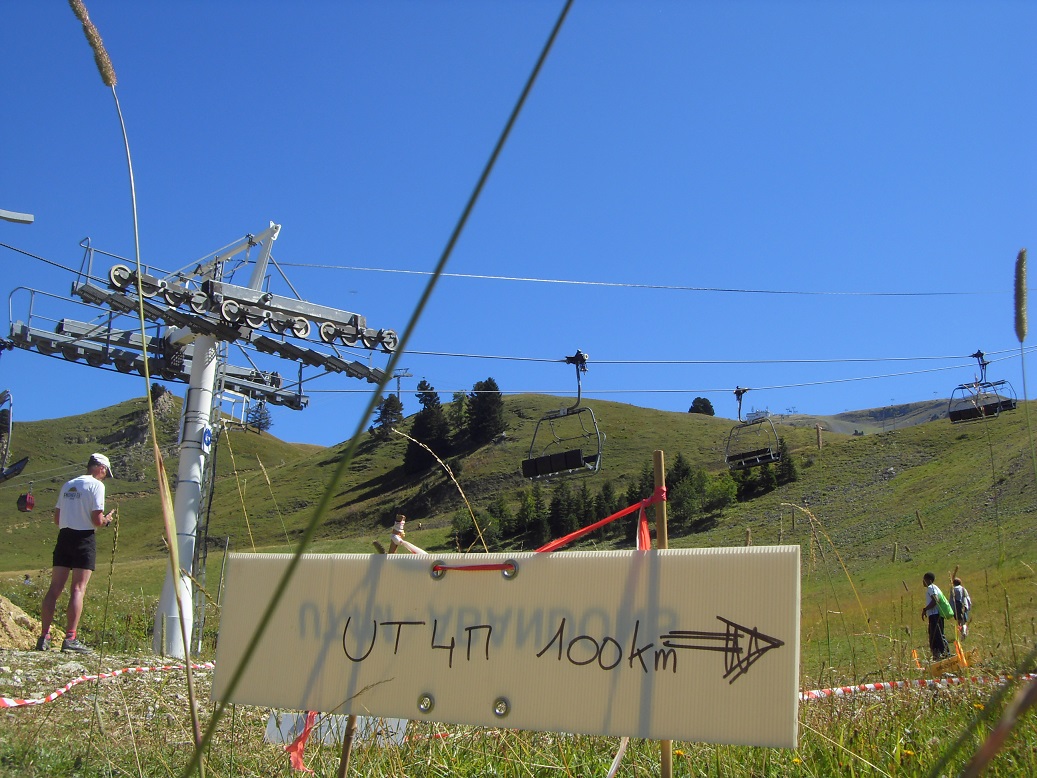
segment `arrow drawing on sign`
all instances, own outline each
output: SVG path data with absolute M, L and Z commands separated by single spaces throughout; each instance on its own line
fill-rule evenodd
M 784 645 L 784 641 L 766 635 L 754 628 L 748 628 L 717 615 L 717 618 L 727 626 L 724 632 L 673 630 L 659 637 L 666 648 L 723 652 L 725 657 L 725 670 L 724 679 L 730 677 L 729 684 L 748 671 L 749 667 L 767 652 Z

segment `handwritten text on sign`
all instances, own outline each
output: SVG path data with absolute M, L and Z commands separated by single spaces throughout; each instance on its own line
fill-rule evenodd
M 799 547 L 793 546 L 730 549 L 426 556 L 308 555 L 303 558 L 237 689 L 227 700 L 235 703 L 549 731 L 791 747 L 796 745 L 799 624 Z M 230 557 L 221 621 L 213 696 L 223 700 L 227 685 L 288 562 L 286 555 L 238 554 Z M 460 567 L 510 562 L 506 571 L 436 570 L 436 566 Z

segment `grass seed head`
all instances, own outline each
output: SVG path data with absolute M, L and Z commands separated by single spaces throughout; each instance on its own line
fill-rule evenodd
M 82 0 L 69 0 L 70 6 L 82 25 L 85 35 L 94 54 L 95 61 L 104 84 L 113 88 L 117 82 L 115 71 L 97 28 L 90 19 L 86 8 Z

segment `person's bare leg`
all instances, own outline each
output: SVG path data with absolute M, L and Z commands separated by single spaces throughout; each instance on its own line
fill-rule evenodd
M 71 568 L 55 566 L 52 570 L 50 586 L 43 599 L 41 611 L 41 636 L 47 635 L 53 622 L 57 601 L 61 595 L 70 574 Z
M 73 569 L 70 596 L 67 612 L 67 625 L 66 634 L 71 635 L 76 633 L 83 607 L 85 593 L 92 571 L 84 569 Z

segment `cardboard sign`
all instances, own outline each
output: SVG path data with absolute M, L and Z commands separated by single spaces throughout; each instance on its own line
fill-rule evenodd
M 238 704 L 533 730 L 795 748 L 797 741 L 800 582 L 798 546 L 722 549 L 455 555 L 305 555 L 237 687 L 229 696 L 225 691 L 287 566 L 290 555 L 232 554 L 229 558 L 212 697 Z

